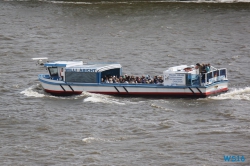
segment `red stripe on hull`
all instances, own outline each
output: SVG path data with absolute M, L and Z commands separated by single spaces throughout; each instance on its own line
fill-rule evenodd
M 79 95 L 83 92 L 79 91 L 56 91 L 52 90 L 44 89 L 45 91 L 46 92 L 56 96 L 64 96 L 75 95 Z
M 121 93 L 115 92 L 100 92 L 92 91 L 89 93 L 97 93 L 101 94 L 114 95 L 129 95 L 134 96 L 132 95 L 137 96 L 167 96 L 165 97 L 170 96 L 192 96 L 196 95 L 198 96 L 202 96 L 202 94 L 200 93 L 180 93 L 176 92 L 178 93 L 168 92 L 170 93 L 166 92 L 127 92 L 129 93 L 125 92 L 119 92 Z
M 224 89 L 220 89 L 215 91 L 208 92 L 207 91 L 206 96 L 215 95 L 219 94 L 220 93 L 227 92 L 228 90 L 228 88 L 222 88 Z

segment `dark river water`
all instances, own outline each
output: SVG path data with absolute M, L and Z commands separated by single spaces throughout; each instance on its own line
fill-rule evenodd
M 162 165 L 193 166 L 198 165 L 205 166 L 250 165 L 250 76 L 249 72 L 250 58 L 250 3 L 231 3 L 227 1 L 199 3 L 155 1 L 60 1 L 0 1 L 0 139 L 0 165 L 27 166 L 44 165 L 109 165 L 138 165 L 142 166 L 147 165 L 158 166 Z M 137 98 L 117 97 L 86 93 L 79 96 L 63 97 L 55 97 L 45 93 L 38 80 L 37 74 L 48 72 L 42 67 L 38 66 L 30 59 L 35 57 L 47 57 L 51 60 L 82 60 L 86 62 L 117 62 L 122 64 L 124 73 L 136 75 L 148 74 L 153 75 L 159 75 L 169 67 L 183 64 L 208 63 L 218 68 L 228 68 L 229 92 L 220 95 L 203 99 L 176 99 Z M 225 161 L 224 156 L 230 156 L 241 157 L 235 162 Z

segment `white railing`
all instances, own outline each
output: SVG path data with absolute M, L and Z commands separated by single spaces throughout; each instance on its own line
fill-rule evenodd
M 202 77 L 201 75 L 200 80 L 201 84 L 207 85 L 211 84 L 215 82 L 226 80 L 227 80 L 227 70 L 226 68 L 222 68 L 222 69 L 213 70 L 207 73 L 202 74 Z

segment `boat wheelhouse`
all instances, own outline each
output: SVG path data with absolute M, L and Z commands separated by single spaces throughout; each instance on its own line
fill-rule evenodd
M 78 95 L 84 92 L 97 93 L 101 94 L 116 95 L 139 96 L 175 97 L 204 97 L 217 94 L 228 90 L 227 70 L 225 68 L 221 69 L 211 68 L 209 72 L 202 74 L 199 73 L 199 69 L 196 69 L 194 65 L 189 66 L 183 65 L 172 67 L 169 68 L 162 73 L 162 82 L 157 84 L 139 83 L 106 83 L 103 79 L 108 76 L 113 76 L 118 77 L 123 76 L 122 71 L 122 65 L 115 63 L 84 63 L 81 61 L 56 61 L 43 64 L 48 70 L 50 74 L 40 74 L 39 79 L 45 91 L 53 95 Z

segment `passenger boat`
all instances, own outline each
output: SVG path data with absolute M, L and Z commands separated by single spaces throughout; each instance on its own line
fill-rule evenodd
M 173 97 L 206 97 L 212 95 L 216 95 L 222 92 L 226 92 L 228 89 L 227 68 L 218 69 L 211 67 L 210 71 L 206 73 L 200 74 L 199 69 L 196 69 L 195 65 L 183 65 L 171 67 L 162 72 L 162 82 L 157 84 L 141 83 L 107 83 L 102 79 L 108 76 L 114 76 L 118 78 L 123 75 L 122 72 L 122 66 L 117 63 L 84 63 L 81 61 L 58 61 L 42 63 L 38 58 L 34 58 L 48 70 L 48 74 L 40 74 L 38 77 L 45 91 L 53 95 L 78 95 L 84 92 L 97 93 L 101 94 L 114 95 L 139 96 Z

